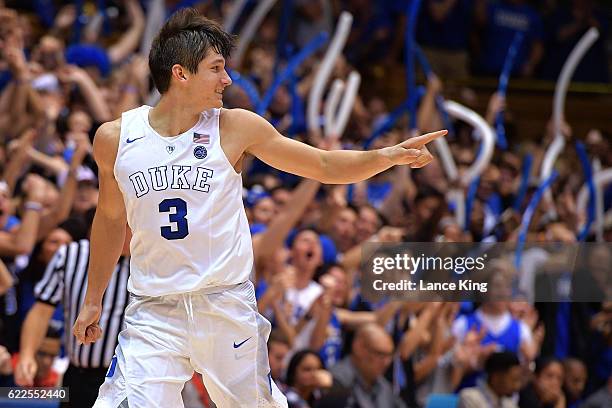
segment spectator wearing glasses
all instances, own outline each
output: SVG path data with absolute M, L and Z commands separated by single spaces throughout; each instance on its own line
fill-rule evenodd
M 359 407 L 379 407 L 402 408 L 406 406 L 398 397 L 394 395 L 390 384 L 384 377 L 385 372 L 391 363 L 394 351 L 393 342 L 391 338 L 381 326 L 372 323 L 364 325 L 359 328 L 353 341 L 351 354 L 336 365 L 330 369 L 334 382 L 333 388 L 339 389 L 343 388 L 352 390 L 353 397 Z

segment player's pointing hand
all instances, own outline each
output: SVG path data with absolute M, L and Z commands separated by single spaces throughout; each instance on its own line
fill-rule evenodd
M 73 333 L 80 344 L 86 344 L 93 343 L 101 337 L 102 332 L 98 323 L 100 318 L 101 310 L 101 305 L 85 304 L 81 310 L 73 328 Z
M 433 160 L 433 157 L 426 147 L 427 143 L 432 141 L 447 134 L 448 130 L 442 130 L 430 133 L 411 138 L 397 145 L 388 148 L 389 157 L 394 165 L 410 165 L 411 168 L 419 168 L 425 166 Z

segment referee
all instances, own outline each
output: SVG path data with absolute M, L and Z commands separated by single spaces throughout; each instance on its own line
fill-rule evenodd
M 98 342 L 91 344 L 78 344 L 75 337 L 70 334 L 82 305 L 87 286 L 87 270 L 89 258 L 89 240 L 82 240 L 60 247 L 47 267 L 44 276 L 34 289 L 36 302 L 27 315 L 22 328 L 18 363 L 15 372 L 16 383 L 22 386 L 31 386 L 37 369 L 35 357 L 36 352 L 44 337 L 51 318 L 57 305 L 61 302 L 64 307 L 65 345 L 70 361 L 69 366 L 63 378 L 62 386 L 69 387 L 69 403 L 63 403 L 60 408 L 77 408 L 90 407 L 94 404 L 100 387 L 113 357 L 119 332 L 122 328 L 124 311 L 129 299 L 127 288 L 129 273 L 129 242 L 131 235 L 128 230 L 120 258 L 104 296 L 102 314 L 99 322 L 102 332 L 102 337 Z

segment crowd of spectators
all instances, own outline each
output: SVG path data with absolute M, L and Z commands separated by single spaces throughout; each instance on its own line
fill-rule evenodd
M 253 274 L 260 312 L 274 324 L 268 347 L 272 378 L 287 395 L 290 407 L 424 407 L 438 396 L 464 407 L 612 407 L 612 276 L 595 272 L 612 262 L 612 246 L 598 247 L 584 265 L 597 280 L 601 293 L 591 302 L 536 303 L 530 288 L 537 273 L 554 260 L 527 253 L 518 270 L 510 260 L 498 263 L 499 276 L 519 276 L 524 298 L 512 301 L 494 299 L 472 302 L 367 301 L 360 292 L 362 246 L 371 242 L 517 242 L 521 218 L 538 182 L 538 170 L 554 131 L 549 125 L 538 140 L 509 141 L 508 150 L 497 149 L 479 181 L 466 228 L 457 221 L 449 190 L 458 187 L 447 179 L 440 159 L 420 170 L 398 166 L 353 186 L 323 185 L 275 170 L 250 157 L 243 162 L 244 204 L 252 232 L 255 266 Z M 41 281 L 59 268 L 57 260 L 71 242 L 86 240 L 98 194 L 97 169 L 91 155 L 93 137 L 99 125 L 143 104 L 155 104 L 157 96 L 149 78 L 147 56 L 152 37 L 168 15 L 179 7 L 194 6 L 208 17 L 223 22 L 235 1 L 119 0 L 115 1 L 0 1 L 0 385 L 61 385 L 70 335 L 61 302 L 51 299 Z M 575 81 L 607 83 L 610 78 L 607 49 L 609 15 L 594 0 L 548 1 L 506 0 L 423 0 L 415 36 L 437 75 L 428 77 L 417 115 L 417 129 L 422 133 L 445 127 L 435 105 L 436 95 L 444 95 L 444 82 L 476 76 L 498 76 L 516 30 L 525 33 L 515 61 L 513 76 L 555 81 L 568 54 L 590 26 L 599 28 L 600 38 L 586 54 L 575 73 Z M 332 77 L 344 79 L 352 69 L 365 73 L 403 64 L 407 0 L 299 0 L 279 2 L 263 21 L 240 64 L 230 60 L 226 65 L 264 94 L 287 59 L 323 30 L 332 35 L 339 12 L 350 11 L 355 18 L 342 56 L 335 62 Z M 394 108 L 383 95 L 357 95 L 345 133 L 329 139 L 306 127 L 304 106 L 323 52 L 303 62 L 294 78 L 279 87 L 264 115 L 282 134 L 324 149 L 359 148 Z M 552 186 L 552 200 L 544 199 L 537 209 L 527 235 L 527 242 L 574 244 L 586 216 L 578 211 L 577 196 L 585 181 L 572 142 L 584 139 L 590 159 L 604 169 L 612 167 L 612 137 L 596 127 L 586 135 L 572 135 L 572 123 L 563 123 L 563 135 L 569 142 L 556 163 L 559 176 Z M 479 149 L 470 126 L 456 121 L 447 140 L 460 175 L 475 161 Z M 187 407 L 211 406 L 201 379 L 196 373 L 183 392 Z M 372 144 L 371 149 L 393 145 L 411 136 L 404 117 Z M 246 92 L 236 84 L 225 91 L 224 107 L 255 109 Z M 612 185 L 603 191 L 603 241 L 612 242 Z M 499 111 L 513 111 L 503 96 L 494 93 L 483 116 L 492 126 Z M 45 329 L 33 333 L 25 318 L 37 303 L 45 303 Z M 523 161 L 528 152 L 534 158 L 527 194 L 518 201 Z M 257 2 L 249 0 L 233 31 L 238 34 Z M 23 382 L 23 372 L 34 369 L 33 381 Z M 67 293 L 63 307 L 75 309 Z M 289 25 L 281 16 L 289 12 Z

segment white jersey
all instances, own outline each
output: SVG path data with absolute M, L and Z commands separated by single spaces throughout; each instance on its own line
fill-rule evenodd
M 247 220 L 242 201 L 242 180 L 221 149 L 219 127 L 219 108 L 203 112 L 194 127 L 176 137 L 162 137 L 149 125 L 148 116 L 151 107 L 145 105 L 122 114 L 120 139 L 114 173 L 124 198 L 128 223 L 132 230 L 130 276 L 127 289 L 133 294 L 145 296 L 160 296 L 242 283 L 248 280 L 253 264 L 252 244 Z

